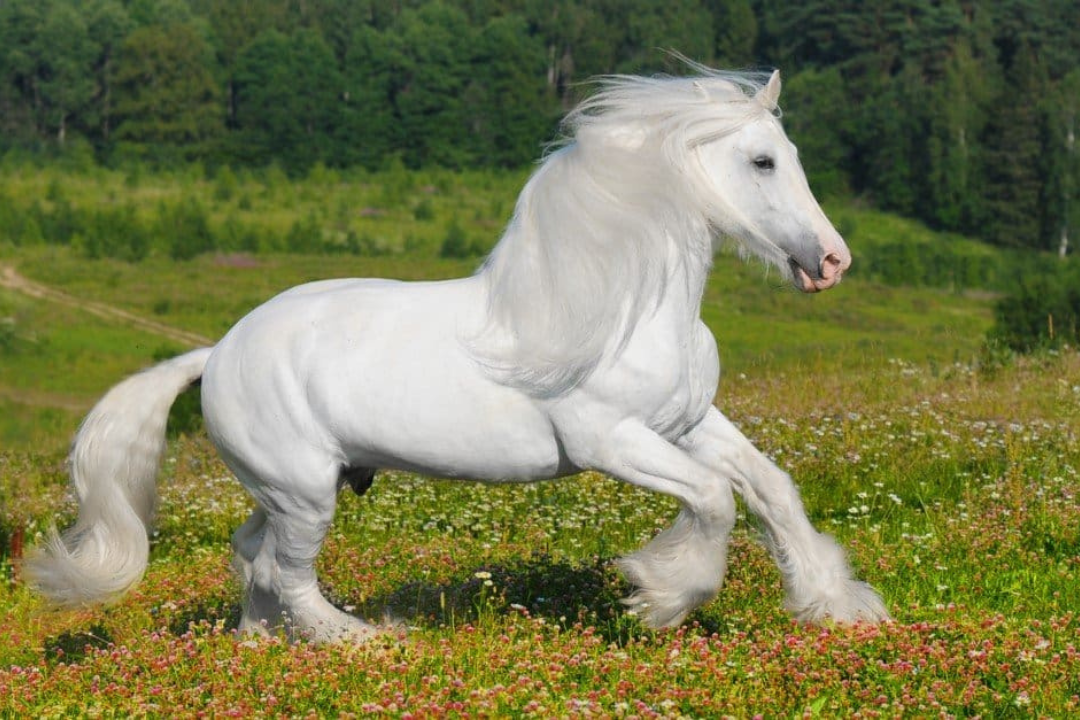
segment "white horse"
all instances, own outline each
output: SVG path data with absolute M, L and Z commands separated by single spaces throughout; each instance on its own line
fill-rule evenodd
M 766 542 L 781 570 L 789 609 L 801 621 L 881 621 L 889 616 L 874 589 L 854 579 L 840 546 L 811 526 L 794 483 L 713 406 L 719 375 L 717 347 L 699 312 L 704 286 L 722 236 L 778 267 L 805 293 L 832 288 L 850 264 L 849 251 L 812 196 L 794 149 L 776 117 L 780 78 L 699 70 L 695 78 L 613 77 L 565 119 L 566 142 L 548 156 L 523 189 L 505 235 L 472 277 L 439 282 L 344 279 L 310 283 L 284 292 L 241 319 L 216 346 L 186 353 L 114 386 L 84 420 L 72 448 L 71 471 L 79 502 L 78 522 L 61 537 L 54 533 L 25 567 L 26 575 L 45 595 L 62 604 L 77 605 L 114 598 L 140 579 L 148 562 L 148 537 L 168 409 L 179 392 L 201 378 L 205 426 L 225 461 L 255 499 L 258 508 L 234 535 L 235 562 L 243 582 L 242 631 L 282 632 L 319 641 L 368 638 L 377 629 L 332 606 L 319 591 L 314 564 L 334 515 L 337 493 L 348 485 L 362 493 L 380 467 L 444 477 L 527 483 L 593 469 L 678 499 L 682 509 L 672 526 L 618 564 L 635 589 L 625 603 L 652 627 L 674 626 L 719 591 L 726 569 L 726 546 L 737 515 L 733 488 L 763 522 Z

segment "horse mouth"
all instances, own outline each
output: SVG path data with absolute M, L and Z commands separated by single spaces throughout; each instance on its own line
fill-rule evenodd
M 803 267 L 795 257 L 789 255 L 788 264 L 792 273 L 792 281 L 796 288 L 805 293 L 816 293 L 831 288 L 840 282 L 842 273 L 836 272 L 827 277 L 823 275 L 819 269 L 809 270 Z
M 807 272 L 793 256 L 788 256 L 788 264 L 792 273 L 792 281 L 796 288 L 807 293 L 813 293 L 818 291 L 813 279 L 809 272 Z

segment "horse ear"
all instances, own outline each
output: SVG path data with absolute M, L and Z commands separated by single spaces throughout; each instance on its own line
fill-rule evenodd
M 756 97 L 767 109 L 774 110 L 777 108 L 779 95 L 781 90 L 780 70 L 774 70 L 767 83 L 758 93 Z

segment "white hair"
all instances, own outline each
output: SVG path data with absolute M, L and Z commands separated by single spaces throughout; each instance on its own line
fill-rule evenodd
M 684 78 L 615 76 L 601 78 L 599 91 L 585 100 L 562 121 L 563 138 L 525 185 L 505 233 L 478 272 L 488 283 L 488 325 L 473 344 L 474 355 L 503 381 L 540 396 L 557 396 L 585 380 L 609 350 L 618 351 L 631 335 L 635 320 L 656 307 L 663 296 L 674 264 L 710 256 L 715 234 L 727 230 L 725 221 L 736 210 L 718 205 L 723 199 L 704 195 L 705 184 L 691 150 L 699 144 L 735 131 L 776 107 L 756 98 L 768 74 L 719 72 L 694 64 L 697 76 Z M 686 251 L 708 246 L 708 253 Z

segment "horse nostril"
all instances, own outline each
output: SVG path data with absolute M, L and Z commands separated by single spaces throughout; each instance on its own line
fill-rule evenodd
M 822 259 L 820 273 L 822 279 L 828 280 L 838 275 L 842 270 L 842 261 L 836 253 L 829 253 Z

